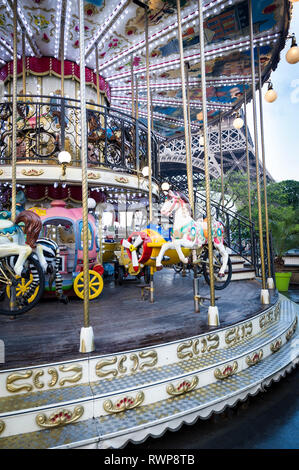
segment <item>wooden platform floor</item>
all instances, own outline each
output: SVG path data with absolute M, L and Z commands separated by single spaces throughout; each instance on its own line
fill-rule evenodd
M 90 323 L 93 328 L 95 337 L 95 350 L 91 355 L 108 354 L 155 345 L 196 335 L 215 330 L 220 327 L 208 327 L 207 321 L 208 301 L 200 308 L 200 313 L 194 313 L 193 294 L 193 275 L 189 272 L 185 278 L 170 269 L 166 269 L 155 274 L 155 300 L 154 304 L 141 299 L 140 287 L 136 287 L 136 281 L 127 281 L 121 286 L 115 286 L 114 281 L 106 281 L 101 296 L 90 303 Z M 87 354 L 79 353 L 80 330 L 83 325 L 83 302 L 76 298 L 71 298 L 67 306 L 53 299 L 44 300 L 32 310 L 14 319 L 0 315 L 0 338 L 5 342 L 5 363 L 0 365 L 0 369 L 24 367 L 78 358 L 86 358 Z M 265 309 L 260 302 L 261 283 L 256 280 L 251 281 L 233 281 L 225 290 L 215 292 L 219 298 L 216 303 L 219 309 L 220 323 L 221 328 L 249 318 Z M 199 282 L 200 295 L 209 296 L 209 288 L 201 276 Z M 271 303 L 276 302 L 278 294 L 273 292 L 271 296 Z

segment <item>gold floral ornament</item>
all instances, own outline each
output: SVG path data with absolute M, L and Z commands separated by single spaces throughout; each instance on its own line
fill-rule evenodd
M 263 356 L 263 352 L 262 348 L 259 352 L 255 352 L 251 357 L 249 356 L 247 356 L 246 361 L 247 365 L 250 366 L 256 365 L 258 363 L 262 360 Z
M 80 406 L 75 407 L 73 413 L 69 410 L 63 409 L 51 414 L 49 418 L 44 414 L 37 415 L 36 422 L 40 427 L 45 428 L 53 428 L 70 424 L 75 422 L 79 420 L 82 416 L 84 412 L 84 407 Z
M 289 341 L 295 332 L 297 327 L 297 323 L 298 321 L 296 316 L 296 319 L 294 323 L 291 328 L 290 328 L 286 334 L 286 340 Z
M 22 174 L 25 176 L 33 176 L 38 177 L 36 176 L 40 176 L 45 172 L 42 170 L 32 169 L 28 170 L 24 169 L 23 171 L 22 169 Z
M 89 178 L 87 179 L 92 179 L 97 180 L 95 179 L 100 179 L 101 175 L 98 173 L 93 172 L 89 172 L 87 176 Z
M 187 380 L 181 382 L 178 386 L 174 386 L 173 384 L 168 385 L 166 390 L 169 395 L 176 396 L 184 394 L 189 392 L 195 389 L 198 384 L 199 380 L 197 376 L 194 376 L 191 381 Z
M 115 181 L 121 183 L 125 184 L 129 182 L 129 179 L 123 176 L 118 177 L 117 175 L 115 178 Z
M 281 347 L 282 345 L 282 341 L 280 338 L 273 343 L 271 343 L 270 348 L 272 352 L 273 353 L 277 352 Z
M 233 364 L 234 365 L 227 365 L 221 370 L 217 368 L 214 372 L 215 379 L 216 378 L 222 380 L 227 378 L 235 374 L 238 368 L 238 364 L 235 360 Z
M 141 404 L 144 400 L 145 397 L 143 392 L 138 392 L 135 399 L 131 397 L 125 397 L 119 400 L 114 404 L 113 404 L 111 400 L 108 400 L 104 402 L 103 406 L 104 410 L 108 413 L 117 413 L 133 409 L 141 405 Z

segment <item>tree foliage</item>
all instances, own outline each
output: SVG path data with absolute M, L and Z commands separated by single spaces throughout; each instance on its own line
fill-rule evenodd
M 299 247 L 299 182 L 294 180 L 286 180 L 279 182 L 271 182 L 267 184 L 267 200 L 269 227 L 272 234 L 274 249 L 276 256 L 280 257 L 289 249 Z M 249 209 L 248 186 L 247 175 L 235 172 L 224 177 L 225 208 L 235 206 L 237 212 L 249 221 Z M 250 180 L 250 187 L 251 211 L 252 219 L 258 229 L 258 213 L 257 182 Z M 265 230 L 265 220 L 264 187 L 262 177 L 260 183 L 261 207 L 263 226 Z M 211 180 L 211 191 L 221 193 L 221 178 Z M 204 182 L 197 188 L 204 191 Z

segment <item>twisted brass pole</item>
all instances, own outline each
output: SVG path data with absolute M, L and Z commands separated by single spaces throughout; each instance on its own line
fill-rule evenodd
M 14 222 L 16 218 L 16 162 L 17 140 L 17 0 L 14 0 L 13 7 L 13 81 L 12 104 L 12 184 L 11 207 L 11 220 Z
M 149 36 L 148 27 L 148 7 L 145 10 L 145 31 L 146 53 L 146 72 L 147 94 L 147 124 L 148 134 L 147 138 L 148 170 L 149 171 L 148 178 L 149 200 L 149 220 L 151 223 L 153 219 L 152 196 L 152 162 L 151 139 L 151 104 L 150 87 L 149 64 L 149 45 L 148 34 Z
M 101 104 L 100 99 L 100 94 L 99 77 L 99 63 L 98 48 L 98 44 L 96 44 L 95 49 L 96 68 L 96 80 L 97 98 L 97 104 L 99 105 Z
M 87 166 L 87 133 L 86 110 L 85 79 L 85 59 L 84 36 L 84 0 L 78 0 L 79 4 L 79 23 L 80 37 L 79 41 L 80 45 L 80 94 L 81 128 L 81 155 L 82 177 L 82 191 L 83 221 L 83 269 L 84 291 L 84 328 L 90 328 L 89 313 L 89 254 L 88 231 L 88 189 Z M 81 340 L 81 352 L 88 352 L 86 345 L 83 345 Z
M 224 207 L 224 181 L 223 162 L 223 157 L 222 138 L 222 116 L 220 112 L 219 127 L 219 137 L 220 155 L 221 173 L 221 194 L 222 206 L 222 210 Z
M 188 126 L 188 118 L 187 103 L 186 92 L 185 75 L 184 56 L 182 35 L 181 20 L 181 15 L 180 0 L 177 0 L 177 13 L 178 33 L 178 37 L 180 56 L 180 67 L 182 87 L 182 97 L 184 120 L 185 143 L 186 151 L 186 162 L 187 172 L 188 192 L 189 200 L 192 212 L 192 216 L 194 213 L 194 197 L 193 184 L 192 163 L 192 159 L 190 151 L 189 137 Z
M 22 30 L 22 77 L 23 91 L 23 95 L 26 95 L 26 60 L 25 41 L 25 32 L 26 31 Z
M 246 150 L 246 155 L 247 175 L 247 180 L 248 198 L 249 216 L 249 220 L 251 223 L 252 219 L 251 196 L 251 190 L 250 175 L 249 156 L 248 137 L 247 116 L 247 94 L 245 84 L 244 86 L 244 118 L 245 130 Z
M 255 67 L 254 49 L 253 38 L 253 25 L 252 4 L 252 0 L 248 0 L 249 8 L 250 41 L 251 61 L 252 94 L 253 104 L 253 113 L 254 135 L 255 147 L 256 169 L 257 192 L 258 214 L 259 236 L 261 267 L 262 288 L 261 297 L 262 303 L 269 303 L 269 294 L 266 288 L 265 267 L 264 258 L 263 234 L 261 200 L 260 187 L 259 162 L 258 135 L 257 124 L 256 99 Z
M 263 170 L 263 179 L 264 199 L 265 217 L 266 239 L 267 256 L 268 274 L 268 278 L 267 283 L 269 288 L 274 288 L 274 282 L 272 278 L 271 269 L 271 254 L 270 250 L 269 227 L 268 209 L 267 196 L 267 182 L 266 175 L 265 152 L 264 135 L 263 114 L 262 91 L 262 79 L 261 75 L 260 52 L 260 47 L 257 48 L 258 58 L 258 67 L 259 89 L 259 97 L 260 117 L 261 139 L 262 158 Z
M 210 295 L 211 303 L 209 315 L 209 324 L 218 325 L 219 321 L 217 307 L 215 307 L 214 273 L 213 262 L 212 224 L 211 215 L 210 192 L 209 160 L 208 124 L 207 109 L 206 84 L 205 57 L 204 30 L 203 13 L 202 0 L 198 0 L 199 24 L 200 52 L 201 74 L 202 102 L 203 121 L 204 141 L 204 159 L 205 177 L 206 199 L 206 204 L 208 236 L 209 265 L 210 281 Z

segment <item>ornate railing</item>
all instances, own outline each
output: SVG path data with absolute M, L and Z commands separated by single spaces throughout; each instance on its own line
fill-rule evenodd
M 66 150 L 72 155 L 72 165 L 81 166 L 81 136 L 80 101 L 75 99 L 52 96 L 27 95 L 25 96 L 18 96 L 16 121 L 17 125 L 17 162 L 21 161 L 41 163 L 58 163 L 58 153 L 62 150 Z M 86 104 L 88 152 L 88 166 L 96 166 L 134 173 L 140 172 L 144 166 L 148 166 L 147 149 L 148 130 L 146 125 L 126 114 L 112 108 L 88 102 Z M 9 163 L 12 155 L 12 103 L 10 95 L 0 105 L 0 122 L 1 126 L 0 145 L 0 164 Z M 151 136 L 152 160 L 152 176 L 157 177 L 157 163 L 158 143 L 153 132 Z

